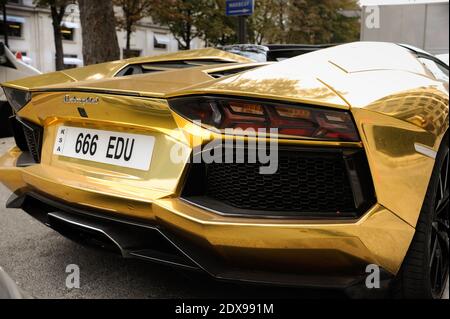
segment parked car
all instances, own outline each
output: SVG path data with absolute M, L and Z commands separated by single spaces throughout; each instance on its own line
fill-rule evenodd
M 277 62 L 286 59 L 334 46 L 337 44 L 310 45 L 308 44 L 270 44 L 264 45 L 242 44 L 234 44 L 220 47 L 222 50 L 249 58 L 257 62 L 268 62 L 273 61 Z
M 449 54 L 447 53 L 448 54 L 443 54 L 437 55 L 435 56 L 446 64 L 449 65 Z
M 17 60 L 14 54 L 5 46 L 3 42 L 0 42 L 0 83 L 19 79 L 30 76 L 41 74 L 38 70 L 31 66 L 24 63 L 24 62 Z M 0 138 L 5 137 L 12 136 L 12 132 L 9 123 L 9 118 L 12 114 L 11 108 L 3 92 L 0 92 Z
M 346 288 L 366 282 L 369 271 L 377 271 L 380 279 L 390 280 L 393 295 L 406 298 L 441 298 L 448 279 L 449 251 L 449 164 L 448 119 L 449 113 L 448 66 L 429 54 L 391 43 L 357 42 L 318 50 L 278 62 L 256 62 L 245 57 L 214 49 L 195 50 L 153 57 L 119 61 L 4 83 L 3 87 L 15 114 L 14 134 L 17 146 L 0 157 L 0 181 L 13 192 L 6 207 L 22 209 L 41 222 L 71 239 L 111 249 L 128 258 L 136 258 L 203 271 L 217 279 L 310 287 Z

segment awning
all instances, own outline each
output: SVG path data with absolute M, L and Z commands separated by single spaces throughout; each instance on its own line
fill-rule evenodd
M 24 17 L 12 16 L 7 16 L 7 20 L 8 22 L 12 22 L 24 24 L 26 20 L 25 19 Z M 4 16 L 0 15 L 0 20 L 3 21 L 3 17 Z
M 69 29 L 79 29 L 80 27 L 81 26 L 77 23 L 73 22 L 63 21 L 61 24 L 61 26 L 65 27 Z
M 154 36 L 157 43 L 160 44 L 168 45 L 170 42 L 170 38 L 165 34 L 159 34 L 155 33 Z
M 77 58 L 69 58 L 65 57 L 64 60 L 64 64 L 67 65 L 72 65 L 83 66 L 83 61 L 81 59 Z

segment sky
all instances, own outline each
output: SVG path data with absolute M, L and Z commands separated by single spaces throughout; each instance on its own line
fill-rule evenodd
M 399 4 L 418 3 L 423 3 L 442 2 L 449 2 L 449 0 L 359 0 L 360 4 L 363 5 L 374 5 L 393 4 Z

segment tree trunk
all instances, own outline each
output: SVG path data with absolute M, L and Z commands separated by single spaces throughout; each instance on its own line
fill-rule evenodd
M 185 45 L 186 50 L 190 50 L 191 48 L 191 41 L 192 27 L 190 23 L 187 23 L 186 28 L 186 37 L 185 41 L 186 43 L 186 47 Z
M 126 49 L 128 52 L 131 48 L 131 40 L 132 30 L 132 26 L 128 24 L 126 30 Z
M 9 33 L 8 35 L 9 29 L 7 21 L 7 17 L 6 4 L 2 4 L 3 23 L 4 41 L 5 46 L 8 47 L 9 47 Z
M 120 58 L 120 50 L 116 32 L 115 19 L 112 1 L 110 0 L 78 0 L 80 12 L 80 17 L 82 28 L 84 65 L 88 65 L 117 60 Z
M 61 27 L 61 23 L 62 19 L 61 16 L 56 7 L 52 6 L 51 8 L 52 22 L 54 36 L 55 52 L 55 67 L 57 71 L 63 70 L 65 68 L 64 63 L 64 54 L 62 38 Z

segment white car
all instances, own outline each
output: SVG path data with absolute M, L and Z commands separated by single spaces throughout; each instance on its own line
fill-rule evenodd
M 23 78 L 27 77 L 41 74 L 42 73 L 33 67 L 28 65 L 23 62 L 18 60 L 15 56 L 4 44 L 5 43 L 0 42 L 0 83 Z M 0 137 L 12 136 L 12 132 L 10 132 L 8 121 L 10 116 L 12 115 L 11 108 L 8 103 L 3 91 L 0 91 Z
M 449 65 L 449 54 L 447 53 L 448 54 L 444 54 L 436 55 L 436 57 L 448 65 Z

